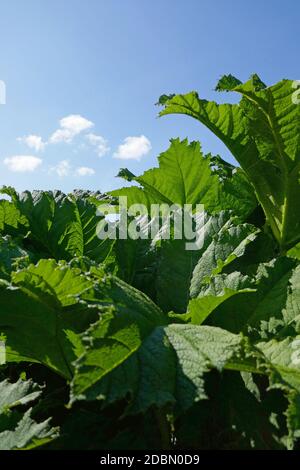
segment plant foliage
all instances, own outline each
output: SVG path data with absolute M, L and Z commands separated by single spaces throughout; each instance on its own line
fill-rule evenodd
M 134 183 L 106 195 L 79 190 L 67 195 L 60 192 L 40 191 L 17 193 L 13 188 L 3 187 L 1 191 L 8 197 L 0 200 L 0 339 L 6 355 L 0 366 L 0 449 L 270 449 L 299 448 L 300 428 L 300 130 L 300 107 L 292 101 L 293 83 L 286 79 L 269 88 L 255 74 L 245 84 L 229 74 L 218 82 L 217 91 L 238 92 L 242 96 L 239 104 L 220 104 L 202 99 L 194 92 L 183 95 L 163 95 L 158 102 L 163 108 L 160 114 L 186 114 L 200 121 L 225 143 L 239 164 L 235 167 L 217 156 L 203 154 L 200 143 L 173 139 L 168 150 L 159 155 L 158 166 L 137 177 L 127 169 L 120 170 L 119 176 Z M 195 250 L 186 250 L 186 239 L 177 239 L 171 229 L 170 237 L 123 239 L 98 239 L 98 226 L 107 224 L 103 209 L 109 205 L 118 209 L 118 196 L 127 196 L 129 205 L 138 204 L 203 205 L 203 244 Z

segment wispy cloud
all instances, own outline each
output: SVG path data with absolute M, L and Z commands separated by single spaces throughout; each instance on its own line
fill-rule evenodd
M 74 173 L 77 176 L 83 177 L 86 176 L 91 176 L 95 174 L 95 170 L 93 168 L 85 167 L 77 167 Z
M 70 175 L 71 170 L 71 166 L 69 161 L 67 160 L 62 160 L 55 166 L 50 168 L 50 173 L 55 173 L 60 177 L 65 177 Z
M 72 143 L 75 137 L 80 135 L 82 140 L 76 141 L 77 150 L 82 149 L 86 151 L 89 145 L 99 157 L 104 157 L 110 150 L 107 140 L 102 136 L 90 131 L 94 127 L 94 123 L 79 114 L 71 114 L 62 118 L 59 122 L 59 128 L 54 131 L 50 136 L 48 140 L 44 140 L 41 136 L 35 134 L 31 134 L 20 137 L 17 140 L 36 152 L 41 152 L 52 145 L 60 143 Z M 149 139 L 143 135 L 138 136 L 128 136 L 124 140 L 117 148 L 112 157 L 123 160 L 135 160 L 139 161 L 142 157 L 148 154 L 152 147 Z M 17 155 L 11 157 L 5 158 L 3 162 L 9 170 L 16 172 L 33 172 L 44 162 L 41 158 L 30 155 Z M 94 168 L 83 166 L 74 167 L 70 161 L 71 160 L 63 159 L 53 166 L 49 167 L 49 174 L 55 174 L 62 178 L 70 176 L 85 177 L 94 175 L 96 173 Z M 73 152 L 76 151 L 73 147 Z
M 85 118 L 80 115 L 70 115 L 65 117 L 60 120 L 60 128 L 55 131 L 51 136 L 48 143 L 54 144 L 62 142 L 71 143 L 74 137 L 83 132 L 93 127 L 94 123 Z
M 54 166 L 49 169 L 49 173 L 55 173 L 61 178 L 71 176 L 85 177 L 94 175 L 96 173 L 94 169 L 89 167 L 84 166 L 78 167 L 74 169 L 69 160 L 61 160 L 58 164 Z
M 90 133 L 86 135 L 86 137 L 87 141 L 94 147 L 98 156 L 101 157 L 108 153 L 110 150 L 107 140 L 102 137 L 102 136 L 94 134 L 95 133 Z
M 17 172 L 32 172 L 36 170 L 42 163 L 42 159 L 39 158 L 34 156 L 24 155 L 16 155 L 18 156 L 13 156 L 5 158 L 3 162 L 7 167 L 10 171 Z
M 117 151 L 113 155 L 114 158 L 125 160 L 129 159 L 136 160 L 140 160 L 144 155 L 148 154 L 152 147 L 150 142 L 148 138 L 143 135 L 140 136 L 126 137 L 121 145 L 119 145 Z
M 29 148 L 33 149 L 37 152 L 43 151 L 45 148 L 46 144 L 47 143 L 42 140 L 42 137 L 37 135 L 32 134 L 27 136 L 17 138 L 17 141 L 25 143 Z

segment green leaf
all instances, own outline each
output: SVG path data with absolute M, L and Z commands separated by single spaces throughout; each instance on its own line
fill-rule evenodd
M 259 231 L 249 224 L 241 224 L 235 225 L 230 219 L 223 225 L 219 225 L 219 221 L 222 220 L 222 213 L 219 218 L 211 221 L 211 227 L 208 231 L 214 233 L 213 238 L 207 246 L 205 251 L 202 255 L 194 270 L 190 290 L 191 297 L 196 297 L 202 284 L 207 283 L 213 276 L 222 272 L 224 268 L 234 261 L 237 258 L 243 256 L 248 245 L 255 240 Z
M 88 194 L 86 198 L 74 195 L 67 196 L 58 191 L 54 192 L 39 191 L 29 192 L 27 191 L 19 195 L 15 192 L 13 199 L 15 210 L 21 213 L 28 221 L 28 229 L 30 232 L 27 238 L 34 245 L 35 249 L 58 260 L 62 259 L 69 260 L 76 256 L 88 256 L 98 262 L 103 261 L 109 254 L 113 244 L 113 240 L 106 239 L 101 241 L 97 235 L 97 226 L 101 219 L 97 214 L 97 205 L 93 202 L 98 201 L 96 197 Z
M 241 81 L 229 74 L 222 77 L 219 81 L 216 87 L 216 91 L 233 91 L 237 90 L 241 87 L 246 90 L 256 91 L 260 91 L 262 89 L 266 88 L 266 86 L 261 80 L 257 74 L 253 74 L 250 78 L 249 81 L 244 84 L 243 85 Z
M 283 251 L 297 243 L 300 238 L 300 187 L 299 182 L 300 160 L 300 107 L 294 102 L 293 97 L 294 90 L 292 80 L 283 80 L 272 87 L 266 87 L 257 75 L 253 75 L 249 81 L 244 84 L 238 84 L 236 79 L 224 77 L 217 88 L 231 90 L 242 94 L 242 101 L 238 104 L 220 104 L 200 99 L 197 93 L 193 92 L 185 95 L 177 95 L 164 101 L 164 108 L 159 115 L 174 114 L 186 114 L 198 120 L 207 127 L 224 142 L 243 169 L 255 188 L 258 199 L 262 206 L 274 235 Z
M 287 256 L 293 258 L 300 260 L 300 243 L 299 243 L 296 245 L 287 252 Z
M 257 347 L 263 354 L 266 360 L 266 366 L 270 376 L 270 386 L 273 388 L 283 390 L 285 393 L 289 402 L 286 413 L 288 433 L 283 440 L 288 449 L 293 449 L 296 442 L 300 435 L 300 408 L 299 410 L 300 398 L 300 334 L 293 336 L 289 336 L 282 340 L 273 339 L 266 342 L 258 342 Z
M 25 217 L 21 215 L 20 211 L 17 208 L 14 203 L 7 200 L 0 200 L 0 234 L 7 235 L 16 236 L 20 237 L 22 234 L 26 234 L 26 226 L 27 222 Z M 1 189 L 0 192 L 1 195 Z
M 252 286 L 257 292 L 246 293 L 234 297 L 216 309 L 212 316 L 213 323 L 218 326 L 222 327 L 234 332 L 238 332 L 242 331 L 249 335 L 254 339 L 262 338 L 269 339 L 279 335 L 283 335 L 285 331 L 295 326 L 300 321 L 300 292 L 299 285 L 300 268 L 294 260 L 283 257 L 261 265 L 259 267 L 255 282 L 252 282 Z
M 129 238 L 126 240 L 117 240 L 115 247 L 115 252 L 116 256 L 114 265 L 116 269 L 115 274 L 120 278 L 129 284 L 147 294 L 151 299 L 156 301 L 157 294 L 156 289 L 156 279 L 158 267 L 159 251 L 159 247 L 152 244 L 151 240 L 142 240 L 144 239 L 134 240 Z
M 288 394 L 289 401 L 289 405 L 286 412 L 287 420 L 287 425 L 289 433 L 287 437 L 287 448 L 292 449 L 294 448 L 295 443 L 299 440 L 300 436 L 300 394 L 296 392 L 292 392 Z
M 8 279 L 10 278 L 10 274 L 16 267 L 20 266 L 28 261 L 29 257 L 28 252 L 23 249 L 16 244 L 9 236 L 4 237 L 0 237 L 0 278 Z
M 93 282 L 76 271 L 63 264 L 58 265 L 52 260 L 44 260 L 39 262 L 37 266 L 32 266 L 12 274 L 12 283 L 4 282 L 0 283 L 0 331 L 6 342 L 6 356 L 8 362 L 23 361 L 39 362 L 51 368 L 63 376 L 69 378 L 72 374 L 72 362 L 76 357 L 76 350 L 77 344 L 76 333 L 84 331 L 92 321 L 97 318 L 97 311 L 81 299 L 84 293 L 93 288 Z
M 266 393 L 263 399 L 257 398 L 245 388 L 245 384 L 240 374 L 225 371 L 221 376 L 214 375 L 208 379 L 206 386 L 210 400 L 195 405 L 183 416 L 178 421 L 176 432 L 176 442 L 179 448 L 214 450 L 275 450 L 283 448 L 279 442 L 280 431 L 273 421 L 273 416 L 278 413 L 277 401 L 272 396 L 272 392 Z
M 67 379 L 72 378 L 73 368 L 72 362 L 81 354 L 81 342 L 78 335 L 86 330 L 90 324 L 96 321 L 101 313 L 105 316 L 116 305 L 120 304 L 119 308 L 122 313 L 129 315 L 131 310 L 136 310 L 142 315 L 153 315 L 153 322 L 156 317 L 164 318 L 161 312 L 146 296 L 114 277 L 106 274 L 101 269 L 90 267 L 90 273 L 81 272 L 80 268 L 72 267 L 65 263 L 58 264 L 52 260 L 41 260 L 36 266 L 32 265 L 25 269 L 12 274 L 12 283 L 0 283 L 0 333 L 5 337 L 7 362 L 24 361 L 37 361 L 49 367 Z M 123 305 L 128 306 L 127 310 Z
M 208 283 L 213 276 L 218 274 L 238 257 L 243 255 L 248 244 L 255 240 L 258 231 L 252 226 L 248 224 L 236 224 L 230 217 L 230 213 L 222 212 L 217 216 L 205 217 L 203 228 L 204 240 L 202 248 L 198 250 L 187 250 L 185 245 L 187 240 L 177 240 L 163 241 L 159 260 L 157 282 L 157 303 L 166 311 L 172 310 L 176 312 L 185 312 L 190 298 L 197 297 L 203 285 Z
M 22 381 L 21 379 L 15 383 L 9 383 L 7 380 L 0 382 L 0 450 L 31 449 L 38 447 L 55 439 L 58 435 L 58 428 L 50 428 L 49 419 L 39 423 L 32 419 L 33 407 L 22 413 L 16 410 L 19 406 L 25 406 L 38 398 L 42 392 L 41 388 L 31 381 Z
M 257 202 L 252 188 L 247 181 L 247 177 L 240 169 L 221 180 L 217 172 L 212 169 L 216 160 L 209 155 L 203 156 L 199 142 L 193 142 L 189 144 L 187 140 L 172 139 L 169 149 L 158 157 L 159 167 L 147 171 L 141 176 L 136 177 L 127 169 L 122 169 L 118 175 L 129 181 L 136 181 L 142 188 L 131 187 L 113 191 L 110 194 L 116 197 L 127 196 L 129 206 L 135 203 L 143 203 L 150 210 L 150 204 L 177 204 L 182 207 L 186 204 L 203 204 L 206 211 L 211 213 L 226 209 L 235 209 L 235 213 L 245 218 L 255 209 Z
M 93 400 L 105 400 L 104 405 L 107 406 L 115 401 L 128 396 L 130 400 L 126 413 L 134 414 L 142 412 L 154 405 L 160 408 L 166 405 L 176 405 L 178 412 L 182 412 L 190 407 L 193 403 L 206 398 L 203 375 L 211 369 L 221 370 L 241 349 L 242 343 L 242 338 L 217 328 L 203 326 L 185 325 L 152 326 L 140 340 L 140 344 L 133 348 L 130 355 L 123 348 L 123 342 L 126 337 L 126 345 L 135 340 L 136 332 L 127 331 L 121 343 L 112 345 L 109 352 L 107 348 L 107 342 L 112 336 L 110 329 L 106 332 L 100 320 L 88 333 L 88 340 L 84 354 L 77 362 L 75 376 L 72 383 L 72 402 L 78 399 Z
M 228 299 L 238 294 L 251 292 L 255 292 L 255 289 L 251 288 L 251 282 L 249 278 L 242 276 L 237 271 L 228 275 L 219 275 L 214 277 L 208 288 L 202 290 L 199 294 L 197 298 L 190 300 L 188 307 L 188 316 L 190 319 L 191 323 L 201 325 L 216 308 Z
M 242 84 L 242 82 L 238 79 L 230 74 L 222 77 L 219 81 L 216 87 L 216 91 L 230 91 L 234 89 L 237 86 Z
M 18 382 L 11 383 L 7 380 L 0 382 L 0 414 L 19 405 L 25 405 L 33 401 L 40 396 L 42 392 L 40 387 L 36 384 L 34 384 L 31 380 L 25 381 L 19 379 Z

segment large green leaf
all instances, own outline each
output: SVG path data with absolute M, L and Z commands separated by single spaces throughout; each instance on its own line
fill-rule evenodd
M 108 256 L 113 244 L 113 240 L 100 240 L 97 235 L 97 226 L 101 219 L 97 213 L 97 204 L 102 204 L 100 200 L 88 193 L 86 198 L 82 197 L 76 193 L 67 196 L 60 192 L 42 191 L 24 192 L 19 195 L 11 189 L 7 191 L 13 200 L 12 206 L 15 213 L 20 213 L 27 222 L 29 233 L 27 237 L 27 244 L 33 244 L 35 251 L 40 252 L 44 257 L 49 256 L 58 260 L 62 259 L 69 260 L 76 256 L 88 256 L 98 262 L 102 261 Z M 107 197 L 103 196 L 105 202 Z M 1 228 L 1 217 L 0 219 L 0 230 Z
M 100 320 L 88 333 L 85 352 L 77 362 L 76 373 L 72 383 L 72 400 L 82 399 L 91 400 L 97 399 L 105 401 L 105 406 L 128 395 L 130 399 L 127 413 L 136 413 L 143 412 L 152 405 L 159 407 L 167 405 L 177 405 L 178 410 L 182 411 L 190 407 L 193 403 L 206 398 L 203 375 L 213 368 L 220 370 L 241 350 L 242 338 L 217 328 L 188 325 L 152 325 L 140 339 L 140 343 L 136 343 L 136 333 L 133 328 L 125 330 L 123 326 L 118 336 L 124 329 L 123 342 L 119 341 L 114 328 L 105 327 Z M 134 340 L 135 348 L 130 346 Z M 114 316 L 109 321 L 114 322 Z M 127 322 L 131 323 L 130 317 Z
M 164 98 L 160 103 L 165 106 L 160 115 L 173 114 L 186 114 L 198 120 L 206 126 L 225 143 L 245 172 L 255 188 L 257 196 L 265 212 L 267 219 L 278 242 L 283 250 L 297 243 L 300 238 L 300 187 L 299 182 L 300 160 L 300 108 L 293 99 L 294 90 L 292 81 L 284 80 L 271 87 L 266 87 L 255 74 L 249 81 L 243 84 L 232 77 L 223 77 L 217 89 L 234 91 L 243 95 L 240 104 L 219 104 L 201 99 L 196 92 Z
M 223 212 L 215 216 L 205 216 L 203 226 L 203 246 L 197 250 L 186 250 L 186 240 L 171 240 L 163 242 L 160 252 L 157 281 L 157 301 L 164 310 L 172 310 L 176 312 L 185 312 L 189 299 L 197 297 L 203 284 L 207 284 L 211 277 L 219 273 L 237 258 L 243 255 L 248 244 L 254 241 L 258 231 L 252 226 L 248 224 L 239 224 L 231 219 L 229 213 Z
M 125 240 L 117 240 L 115 247 L 115 274 L 123 280 L 145 293 L 152 299 L 156 301 L 157 299 L 156 280 L 158 268 L 159 250 L 159 246 L 153 245 L 151 240 L 142 240 L 144 239 L 135 240 L 129 239 Z
M 242 276 L 239 272 L 235 272 L 225 275 L 218 275 L 213 278 L 208 286 L 204 285 L 197 297 L 191 300 L 188 305 L 188 312 L 185 316 L 185 320 L 188 319 L 194 324 L 202 324 L 216 308 L 220 306 L 224 302 L 234 296 L 242 293 L 255 292 L 255 290 L 251 284 L 251 280 L 246 276 Z
M 40 397 L 42 389 L 31 381 L 25 381 L 19 380 L 15 384 L 5 380 L 0 383 L 0 450 L 27 449 L 32 449 L 40 446 L 54 439 L 58 436 L 58 428 L 50 428 L 49 419 L 39 423 L 32 418 L 32 408 L 22 413 L 17 410 L 19 406 L 25 406 Z
M 250 373 L 235 374 L 226 370 L 221 376 L 215 374 L 207 379 L 206 388 L 210 400 L 201 402 L 195 405 L 183 416 L 177 422 L 176 438 L 179 448 L 187 449 L 224 450 L 247 450 L 252 449 L 259 450 L 284 449 L 279 440 L 281 436 L 275 418 L 282 412 L 280 400 L 276 400 L 273 392 L 266 393 L 263 398 L 259 393 L 255 394 L 248 388 L 249 380 L 257 388 Z
M 242 331 L 251 335 L 253 339 L 266 338 L 270 339 L 278 335 L 284 335 L 285 330 L 296 325 L 299 321 L 300 309 L 300 270 L 295 261 L 288 258 L 282 257 L 261 265 L 258 270 L 256 279 L 248 286 L 256 290 L 253 292 L 235 296 L 218 307 L 211 317 L 214 324 L 234 332 L 238 332 Z M 219 292 L 223 290 L 220 282 L 218 286 Z
M 216 215 L 204 223 L 204 248 L 189 250 L 185 247 L 187 240 L 174 240 L 171 229 L 169 240 L 156 241 L 165 237 L 163 233 L 169 223 L 172 228 L 173 221 L 167 214 L 167 221 L 160 218 L 160 234 L 150 244 L 148 240 L 117 240 L 116 245 L 118 271 L 123 278 L 149 294 L 166 311 L 185 312 L 190 295 L 190 286 L 193 278 L 193 290 L 197 289 L 205 276 L 213 274 L 215 269 L 222 270 L 218 263 L 223 262 L 224 266 L 235 257 L 242 254 L 246 245 L 255 238 L 251 228 L 247 224 L 235 229 L 227 214 Z M 142 176 L 135 177 L 129 170 L 121 170 L 119 175 L 129 181 L 135 181 L 140 187 L 134 186 L 111 192 L 114 197 L 126 196 L 128 207 L 134 204 L 143 204 L 150 215 L 151 204 L 165 204 L 169 207 L 176 205 L 182 207 L 186 204 L 192 204 L 195 211 L 196 204 L 203 204 L 207 212 L 218 213 L 224 208 L 230 208 L 239 216 L 239 220 L 246 219 L 256 206 L 256 201 L 253 190 L 241 169 L 236 169 L 218 157 L 204 156 L 201 151 L 200 144 L 196 142 L 190 143 L 177 139 L 171 141 L 171 147 L 159 156 L 159 167 L 145 172 Z M 223 241 L 214 240 L 222 235 L 218 232 L 223 224 Z M 222 250 L 221 243 L 227 244 L 226 250 Z M 129 277 L 123 274 L 131 272 Z
M 203 284 L 207 284 L 212 277 L 226 269 L 239 258 L 243 256 L 248 246 L 255 241 L 259 232 L 255 227 L 249 224 L 242 224 L 231 218 L 230 213 L 224 211 L 214 216 L 203 215 L 203 219 L 198 228 L 198 235 L 203 234 L 199 239 L 199 245 L 195 245 L 193 250 L 188 249 L 186 238 L 181 240 L 175 239 L 171 229 L 169 240 L 130 240 L 117 240 L 115 247 L 116 256 L 115 260 L 116 266 L 116 273 L 129 283 L 146 293 L 166 312 L 172 310 L 178 313 L 185 312 L 190 298 L 197 296 Z
M 26 263 L 29 258 L 28 252 L 23 249 L 19 246 L 8 236 L 4 237 L 0 237 L 0 278 L 4 278 L 9 279 L 11 272 L 23 263 L 27 264 Z
M 76 333 L 84 331 L 92 321 L 97 318 L 97 313 L 86 303 L 81 300 L 83 293 L 93 288 L 93 283 L 86 277 L 71 269 L 66 265 L 58 265 L 53 261 L 44 260 L 39 262 L 37 266 L 32 266 L 12 274 L 11 282 L 1 282 L 0 287 L 0 331 L 6 342 L 6 357 L 8 362 L 23 361 L 35 361 L 40 362 L 56 371 L 64 377 L 70 378 L 72 373 L 71 363 L 76 357 Z
M 19 405 L 24 405 L 30 403 L 41 395 L 41 388 L 29 380 L 27 382 L 20 379 L 15 383 L 11 383 L 7 380 L 0 382 L 0 412 L 2 413 L 5 411 L 15 407 Z
M 294 333 L 292 336 L 288 335 L 282 340 L 274 339 L 264 342 L 260 342 L 256 345 L 257 349 L 263 353 L 266 366 L 270 376 L 270 384 L 271 388 L 279 389 L 283 390 L 286 395 L 289 402 L 286 412 L 288 434 L 285 437 L 284 442 L 287 448 L 292 449 L 300 436 L 300 346 L 300 335 Z
M 27 221 L 25 217 L 21 215 L 20 211 L 17 208 L 14 203 L 7 200 L 2 199 L 0 202 L 0 233 L 4 235 L 9 235 L 21 237 L 22 235 L 26 234 L 26 227 Z M 0 192 L 1 195 L 1 189 Z
M 139 345 L 136 341 L 136 333 L 129 320 L 130 329 L 125 328 L 126 318 L 120 330 L 98 322 L 84 335 L 85 351 L 76 364 L 76 371 L 72 384 L 71 403 L 78 400 L 101 401 L 104 408 L 126 398 L 128 404 L 124 413 L 128 415 L 144 413 L 151 407 L 156 407 L 160 410 L 174 410 L 176 416 L 180 416 L 196 403 L 206 398 L 205 383 L 205 375 L 210 369 L 237 371 L 242 371 L 246 388 L 259 399 L 259 391 L 249 375 L 249 372 L 268 377 L 271 388 L 282 390 L 290 401 L 287 413 L 288 434 L 282 441 L 291 448 L 300 431 L 298 412 L 300 385 L 300 335 L 295 334 L 279 340 L 261 341 L 254 341 L 215 327 L 207 326 L 173 324 L 150 327 L 140 339 Z M 243 430 L 247 429 L 248 424 L 243 422 L 244 418 L 240 411 L 239 428 Z M 108 321 L 109 325 L 118 319 L 112 315 Z M 263 439 L 263 435 L 257 433 L 255 438 Z M 247 438 L 252 433 L 248 429 Z M 122 336 L 122 331 L 127 334 Z
M 72 267 L 65 263 L 57 263 L 52 260 L 41 260 L 36 266 L 32 265 L 27 268 L 12 274 L 11 283 L 2 281 L 0 285 L 0 333 L 5 337 L 8 362 L 25 360 L 39 362 L 51 368 L 69 380 L 72 376 L 73 367 L 72 363 L 81 352 L 81 345 L 78 334 L 84 332 L 92 322 L 97 321 L 99 313 L 103 315 L 116 307 L 122 316 L 126 314 L 129 318 L 131 311 L 141 316 L 141 329 L 146 328 L 148 316 L 150 323 L 158 318 L 163 322 L 165 317 L 155 305 L 144 295 L 116 278 L 104 273 L 101 269 L 91 266 L 89 274 L 82 272 L 79 267 Z M 132 325 L 136 329 L 139 336 L 139 326 Z
M 177 204 L 182 207 L 186 204 L 204 204 L 205 211 L 212 213 L 227 209 L 234 210 L 235 214 L 245 218 L 256 208 L 256 200 L 253 190 L 241 169 L 231 169 L 226 173 L 212 170 L 216 163 L 221 161 L 208 155 L 203 155 L 199 142 L 193 142 L 189 144 L 187 140 L 172 139 L 168 150 L 158 157 L 159 167 L 147 171 L 142 175 L 137 177 L 127 170 L 121 170 L 119 175 L 129 181 L 136 181 L 141 187 L 131 187 L 113 191 L 110 194 L 116 197 L 127 196 L 129 205 L 140 203 L 145 205 L 149 211 L 150 204 Z

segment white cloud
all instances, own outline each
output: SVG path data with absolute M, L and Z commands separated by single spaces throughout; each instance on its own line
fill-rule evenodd
M 23 142 L 30 148 L 34 149 L 36 152 L 43 151 L 45 147 L 46 143 L 44 142 L 43 141 L 41 136 L 31 134 L 31 135 L 26 136 L 17 138 L 17 139 L 19 142 Z
M 73 171 L 72 165 L 70 164 L 69 160 L 62 160 L 55 166 L 50 168 L 49 173 L 55 173 L 60 177 L 66 177 L 72 175 L 82 177 L 95 175 L 95 171 L 93 168 L 87 167 L 82 166 L 77 168 Z
M 64 177 L 69 176 L 71 170 L 71 166 L 68 160 L 62 160 L 55 166 L 50 169 L 50 172 L 54 172 L 60 177 Z
M 54 144 L 62 142 L 70 143 L 74 138 L 77 135 L 84 131 L 89 129 L 94 126 L 93 122 L 92 122 L 85 118 L 80 115 L 70 115 L 65 117 L 60 120 L 60 128 L 55 131 L 50 137 L 49 142 Z
M 142 156 L 146 155 L 150 151 L 152 147 L 150 142 L 148 138 L 143 135 L 136 137 L 129 137 L 131 136 L 125 138 L 123 144 L 119 145 L 117 150 L 112 157 L 124 160 L 129 159 L 136 160 L 140 160 Z
M 69 130 L 65 129 L 58 129 L 52 134 L 49 140 L 49 143 L 54 144 L 62 142 L 69 143 L 71 142 L 74 137 L 74 136 Z
M 10 171 L 17 172 L 32 172 L 36 170 L 42 163 L 42 159 L 39 158 L 34 156 L 22 155 L 18 155 L 16 156 L 8 157 L 4 159 L 4 163 L 8 168 Z
M 107 140 L 102 137 L 102 136 L 91 133 L 90 133 L 86 135 L 86 138 L 91 145 L 94 146 L 99 157 L 103 156 L 110 151 Z
M 84 177 L 85 176 L 91 176 L 95 174 L 95 170 L 93 168 L 85 167 L 80 167 L 75 170 L 75 175 L 78 176 Z

